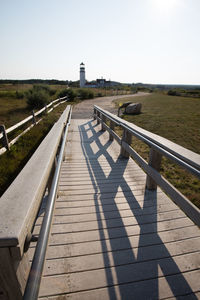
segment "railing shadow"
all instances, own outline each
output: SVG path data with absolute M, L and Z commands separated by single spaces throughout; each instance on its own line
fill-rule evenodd
M 175 274 L 179 274 L 179 286 L 182 286 L 182 290 L 187 291 L 187 294 L 192 294 L 191 287 L 181 273 L 179 267 L 171 256 L 168 250 L 158 234 L 157 225 L 157 192 L 145 190 L 144 195 L 143 207 L 141 207 L 124 176 L 124 173 L 129 160 L 118 157 L 114 159 L 109 153 L 108 149 L 112 142 L 108 140 L 105 145 L 101 141 L 101 136 L 104 132 L 100 131 L 96 132 L 95 127 L 97 126 L 95 122 L 90 121 L 79 127 L 81 138 L 81 143 L 91 180 L 95 191 L 94 196 L 98 225 L 99 229 L 103 229 L 103 223 L 105 221 L 108 237 L 106 238 L 103 230 L 100 230 L 100 237 L 108 288 L 118 284 L 118 290 L 122 299 L 159 299 L 159 283 L 158 281 L 160 276 L 159 267 L 173 294 L 176 295 L 177 289 L 172 276 L 167 275 Z M 132 214 L 132 218 L 138 226 L 135 226 L 131 239 L 124 222 L 125 219 L 131 223 L 131 218 L 124 218 L 119 209 L 115 200 L 116 195 L 121 188 L 124 197 L 129 207 Z M 104 157 L 107 163 L 110 167 L 110 173 L 106 174 L 100 162 L 100 157 Z M 116 288 L 109 288 L 109 293 L 110 299 L 117 299 Z M 152 236 L 152 245 L 159 245 L 152 254 L 152 248 L 145 247 Z M 140 281 L 144 282 L 145 279 L 149 280 L 146 290 L 141 288 Z M 151 207 L 150 217 L 148 217 L 149 203 L 149 199 L 153 199 L 154 203 Z M 108 211 L 105 197 L 105 193 L 109 200 L 109 205 L 112 205 L 112 209 Z M 95 153 L 92 145 L 93 141 L 97 150 Z M 133 249 L 133 244 L 137 246 L 135 252 Z M 108 251 L 108 239 L 111 250 Z M 128 283 L 129 288 L 125 287 L 124 283 Z M 197 299 L 194 294 L 192 299 Z M 100 212 L 100 209 L 103 213 L 103 218 Z M 118 180 L 116 181 L 116 173 Z

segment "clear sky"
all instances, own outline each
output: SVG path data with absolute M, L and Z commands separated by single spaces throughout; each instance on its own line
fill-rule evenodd
M 83 61 L 86 66 L 86 79 L 92 80 L 102 76 L 107 79 L 123 82 L 129 82 L 185 84 L 200 84 L 200 0 L 0 0 L 0 79 L 26 79 L 33 78 L 71 80 L 79 80 L 79 64 Z

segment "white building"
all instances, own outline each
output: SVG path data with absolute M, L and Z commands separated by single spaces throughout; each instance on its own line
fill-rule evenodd
M 81 88 L 84 87 L 86 82 L 85 77 L 85 66 L 83 62 L 80 64 L 80 86 Z
M 86 87 L 89 88 L 102 88 L 111 87 L 113 85 L 119 84 L 117 83 L 111 82 L 110 80 L 108 81 L 102 77 L 101 79 L 97 79 L 94 81 L 90 82 L 86 82 L 85 75 L 85 66 L 83 62 L 80 65 L 80 88 Z

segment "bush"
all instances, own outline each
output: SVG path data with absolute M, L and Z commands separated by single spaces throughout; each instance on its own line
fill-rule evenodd
M 24 97 L 24 93 L 20 91 L 16 91 L 16 98 L 19 99 L 23 99 Z
M 38 86 L 33 86 L 33 88 L 29 90 L 26 94 L 27 101 L 26 101 L 29 108 L 33 109 L 34 108 L 41 108 L 43 107 L 50 102 L 50 98 L 49 93 L 50 95 L 50 90 L 48 87 L 44 86 L 40 86 L 36 85 Z
M 72 89 L 62 89 L 58 95 L 59 97 L 63 97 L 67 96 L 69 100 L 69 101 L 73 101 L 76 97 L 77 96 L 74 90 Z
M 87 89 L 79 89 L 78 91 L 78 95 L 81 100 L 87 99 L 91 99 L 94 98 L 94 94 L 93 91 L 91 91 Z

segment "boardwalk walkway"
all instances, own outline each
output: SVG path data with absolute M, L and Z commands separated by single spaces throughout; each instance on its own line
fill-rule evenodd
M 200 273 L 199 269 L 200 255 L 200 238 L 199 230 L 173 202 L 158 188 L 157 192 L 152 192 L 145 190 L 145 183 L 146 177 L 143 171 L 136 165 L 132 159 L 123 159 L 119 157 L 120 150 L 117 143 L 109 141 L 107 132 L 100 131 L 100 126 L 90 119 L 72 119 L 59 185 L 59 195 L 57 199 L 43 276 L 40 289 L 40 299 L 71 299 L 75 300 L 101 299 L 105 300 L 112 299 L 177 299 L 200 299 Z

